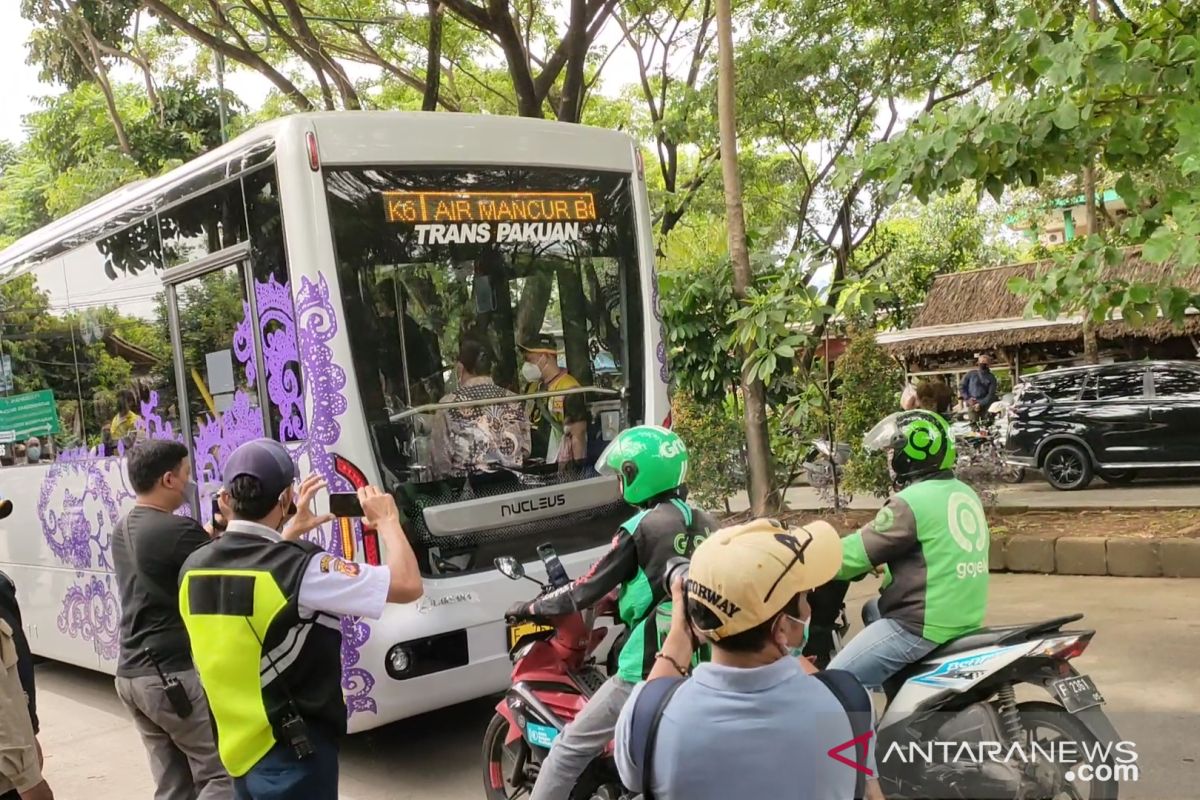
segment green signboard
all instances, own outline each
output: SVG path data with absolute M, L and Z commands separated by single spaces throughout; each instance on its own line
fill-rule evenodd
M 59 433 L 60 429 L 57 407 L 52 390 L 43 390 L 35 392 L 0 398 L 0 443 L 18 441 L 22 441 L 31 436 L 42 436 Z

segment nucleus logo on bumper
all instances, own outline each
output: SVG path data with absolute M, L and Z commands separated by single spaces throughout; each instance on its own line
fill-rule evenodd
M 566 504 L 566 494 L 556 494 L 512 502 L 503 503 L 500 507 L 501 517 L 513 516 L 556 508 Z

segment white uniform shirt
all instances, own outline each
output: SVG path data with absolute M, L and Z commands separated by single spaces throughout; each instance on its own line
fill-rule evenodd
M 371 565 L 345 560 L 331 554 L 319 554 L 310 559 L 301 580 L 298 601 L 300 618 L 310 618 L 319 614 L 336 617 L 349 616 L 379 619 L 385 610 L 391 577 L 389 567 Z M 261 524 L 239 520 L 229 522 L 227 531 L 257 535 L 271 541 L 284 541 L 278 532 Z M 330 627 L 339 628 L 341 623 L 334 618 Z

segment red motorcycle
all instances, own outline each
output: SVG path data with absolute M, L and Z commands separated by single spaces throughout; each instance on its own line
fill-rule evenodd
M 485 734 L 483 744 L 485 796 L 490 800 L 504 800 L 529 795 L 536 781 L 540 767 L 556 739 L 608 677 L 596 662 L 595 653 L 607 635 L 608 628 L 594 626 L 596 616 L 615 616 L 616 602 L 611 596 L 594 608 L 548 619 L 544 621 L 509 620 L 510 657 L 514 664 L 511 687 L 498 705 Z M 587 768 L 570 795 L 571 800 L 620 800 L 625 794 L 613 757 L 612 743 Z M 527 579 L 539 584 L 543 595 L 571 582 L 552 547 L 544 545 L 537 550 L 547 568 L 548 584 L 525 575 L 523 565 L 512 556 L 495 559 L 497 570 L 512 580 Z

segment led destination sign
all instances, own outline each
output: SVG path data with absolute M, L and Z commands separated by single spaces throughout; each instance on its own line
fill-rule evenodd
M 394 191 L 382 193 L 388 222 L 413 225 L 420 244 L 458 244 L 462 243 L 575 241 L 579 239 L 579 223 L 597 220 L 594 196 L 592 192 L 467 192 Z

